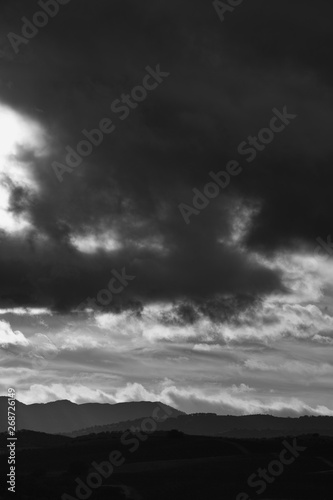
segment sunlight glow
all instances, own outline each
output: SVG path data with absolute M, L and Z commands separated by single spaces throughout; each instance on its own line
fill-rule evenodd
M 112 232 L 108 232 L 104 233 L 85 235 L 79 235 L 71 237 L 71 244 L 80 252 L 89 254 L 93 254 L 99 251 L 103 251 L 110 252 L 115 251 L 121 248 L 121 245 Z
M 30 226 L 29 221 L 22 215 L 16 215 L 11 209 L 11 192 L 14 187 L 21 187 L 33 191 L 37 191 L 38 187 L 32 175 L 31 165 L 27 162 L 20 159 L 20 151 L 32 151 L 36 157 L 40 157 L 44 155 L 46 151 L 43 129 L 37 123 L 30 119 L 21 115 L 5 105 L 0 104 L 0 229 L 8 233 L 15 233 L 24 230 Z

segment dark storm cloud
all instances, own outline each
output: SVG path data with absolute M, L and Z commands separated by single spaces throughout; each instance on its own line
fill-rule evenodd
M 40 188 L 36 195 L 13 185 L 12 208 L 17 213 L 27 212 L 35 230 L 27 240 L 1 235 L 1 302 L 23 305 L 48 305 L 61 309 L 73 307 L 106 286 L 112 269 L 125 269 L 137 278 L 113 304 L 132 307 L 133 301 L 174 300 L 204 304 L 210 317 L 214 313 L 210 301 L 222 294 L 245 295 L 253 298 L 283 289 L 278 273 L 256 264 L 243 252 L 218 240 L 228 241 L 232 235 L 233 201 L 239 198 L 246 205 L 258 200 L 262 207 L 247 238 L 249 248 L 274 251 L 303 242 L 308 245 L 320 234 L 328 234 L 332 225 L 331 169 L 332 91 L 332 75 L 328 63 L 332 36 L 329 21 L 333 8 L 326 2 L 272 2 L 256 1 L 241 6 L 221 23 L 210 1 L 143 1 L 72 1 L 15 55 L 7 39 L 3 41 L 1 98 L 10 106 L 39 120 L 47 131 L 51 152 L 49 158 L 33 158 L 32 167 Z M 201 189 L 208 180 L 208 172 L 221 170 L 228 161 L 237 158 L 244 164 L 244 172 L 234 180 L 226 191 L 186 227 L 178 209 L 179 202 L 191 203 L 193 187 Z M 75 147 L 82 138 L 81 130 L 95 128 L 104 116 L 113 119 L 117 129 L 60 185 L 51 167 L 52 161 L 63 161 L 66 144 Z M 250 167 L 237 153 L 238 144 L 268 124 L 274 107 L 282 108 L 285 104 L 299 119 L 273 142 Z M 147 64 L 154 68 L 158 64 L 171 75 L 122 122 L 110 109 L 111 102 L 142 82 Z M 72 236 L 88 234 L 95 236 L 111 229 L 117 236 L 122 248 L 108 253 L 82 254 L 72 244 Z M 3 3 L 2 31 L 20 33 L 22 16 L 31 17 L 38 7 L 36 2 L 12 2 Z M 189 322 L 193 321 L 192 311 L 183 309 L 182 316 Z

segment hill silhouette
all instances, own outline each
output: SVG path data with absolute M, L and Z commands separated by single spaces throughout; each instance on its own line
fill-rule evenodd
M 208 413 L 186 414 L 162 403 L 156 402 L 131 402 L 112 404 L 89 403 L 83 404 L 76 404 L 66 400 L 41 404 L 26 405 L 18 401 L 16 403 L 16 428 L 51 434 L 65 434 L 72 437 L 107 432 L 122 432 L 128 429 L 140 429 L 142 418 L 151 417 L 156 408 L 161 407 L 159 414 L 163 418 L 163 408 L 168 419 L 158 422 L 157 430 L 162 431 L 177 430 L 190 435 L 237 437 L 246 438 L 268 438 L 285 435 L 315 434 L 333 436 L 333 417 L 323 416 L 279 417 L 268 415 L 247 415 L 241 416 L 219 415 Z M 0 413 L 4 416 L 7 412 L 7 397 L 0 397 Z M 0 426 L 0 432 L 6 432 L 6 419 L 1 419 Z
M 27 430 L 21 430 L 16 433 L 17 440 L 16 447 L 18 449 L 27 449 L 40 448 L 57 447 L 64 446 L 71 442 L 71 438 L 63 435 L 51 434 L 46 433 Z M 8 444 L 7 437 L 8 436 L 6 432 L 0 434 L 0 450 L 4 450 L 7 454 L 6 445 Z
M 154 402 L 129 402 L 113 404 L 88 403 L 84 404 L 76 404 L 67 400 L 61 400 L 42 404 L 33 404 L 29 405 L 16 401 L 16 426 L 17 430 L 24 429 L 37 431 L 51 434 L 64 433 L 69 433 L 84 428 L 99 425 L 103 425 L 132 420 L 139 419 L 152 416 L 154 409 L 158 406 L 166 410 L 170 416 L 176 416 L 183 413 L 162 403 Z M 0 397 L 0 415 L 7 415 L 7 397 Z M 0 420 L 0 433 L 7 430 L 6 418 Z M 164 416 L 161 409 L 161 416 Z
M 169 431 L 176 430 L 190 435 L 213 436 L 221 436 L 233 438 L 270 438 L 287 435 L 292 435 L 315 434 L 329 436 L 333 436 L 333 417 L 316 416 L 304 416 L 296 418 L 286 417 L 276 417 L 269 415 L 222 416 L 214 414 L 201 414 L 181 415 L 169 418 L 163 422 L 158 423 L 158 431 Z M 69 435 L 73 437 L 86 435 L 94 433 L 97 434 L 107 432 L 122 432 L 127 429 L 140 430 L 141 422 L 139 419 L 101 426 L 96 426 L 72 432 Z

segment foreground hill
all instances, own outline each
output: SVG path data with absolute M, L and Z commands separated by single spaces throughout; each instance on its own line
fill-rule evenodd
M 183 414 L 181 412 L 161 403 L 153 402 L 132 402 L 113 404 L 88 403 L 79 405 L 66 400 L 40 404 L 26 405 L 18 401 L 16 403 L 16 428 L 31 430 L 53 434 L 60 433 L 69 433 L 83 428 L 101 425 L 111 424 L 123 421 L 133 420 L 152 416 L 154 409 L 158 406 L 169 411 L 170 416 L 175 416 Z M 7 397 L 0 397 L 0 433 L 7 430 Z
M 49 434 L 38 432 L 26 430 L 21 430 L 16 433 L 17 440 L 16 443 L 16 449 L 30 449 L 39 448 L 58 447 L 63 446 L 70 443 L 73 440 L 69 437 L 61 435 Z M 0 433 L 0 453 L 8 453 L 6 447 L 8 443 L 7 439 L 8 435 L 7 433 Z
M 279 500 L 327 500 L 332 498 L 333 439 L 328 437 L 300 436 L 295 440 L 288 437 L 289 449 L 286 456 L 288 461 L 280 475 L 269 473 L 275 470 L 282 450 L 287 449 L 283 438 L 267 439 L 249 439 L 233 440 L 222 437 L 192 436 L 172 432 L 151 434 L 143 441 L 134 437 L 124 442 L 120 436 L 104 435 L 86 436 L 60 441 L 54 446 L 50 445 L 49 436 L 43 436 L 49 442 L 47 447 L 20 448 L 18 442 L 16 468 L 17 490 L 15 494 L 6 495 L 6 484 L 3 480 L 0 485 L 0 498 L 14 498 L 18 500 L 73 500 L 80 498 L 95 500 L 120 500 L 125 498 L 135 500 L 201 500 L 205 499 L 240 500 L 270 499 Z M 96 488 L 86 489 L 92 473 L 96 474 L 96 467 L 110 459 L 110 453 L 116 453 L 122 459 L 109 475 L 103 473 Z M 259 496 L 259 479 L 249 484 L 249 477 L 258 474 L 260 468 L 268 472 L 269 483 L 264 483 L 265 493 Z M 0 470 L 5 471 L 8 467 L 6 454 L 0 454 Z M 293 461 L 290 447 L 296 444 L 299 452 Z M 77 491 L 79 479 L 82 487 Z M 270 464 L 276 464 L 272 469 Z

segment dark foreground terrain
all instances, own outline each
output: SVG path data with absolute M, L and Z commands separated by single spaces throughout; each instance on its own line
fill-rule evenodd
M 0 497 L 31 500 L 74 499 L 141 499 L 145 500 L 224 499 L 247 500 L 251 499 L 302 500 L 331 500 L 333 489 L 333 437 L 314 435 L 292 436 L 264 439 L 235 439 L 216 437 L 184 435 L 178 431 L 162 432 L 146 435 L 101 433 L 78 437 L 54 436 L 27 431 L 17 433 L 16 494 L 6 492 L 6 485 L 1 482 Z M 90 475 L 103 462 L 110 460 L 110 452 L 118 450 L 111 455 L 115 466 L 107 465 L 105 470 L 114 469 L 109 477 L 103 478 L 99 475 Z M 6 434 L 0 436 L 1 451 L 0 464 L 3 478 L 8 467 L 5 446 Z M 95 481 L 100 485 L 96 488 L 87 486 L 88 477 L 95 487 Z M 281 455 L 288 464 L 281 465 Z M 259 477 L 260 467 L 266 476 Z M 79 482 L 82 489 L 75 491 Z

